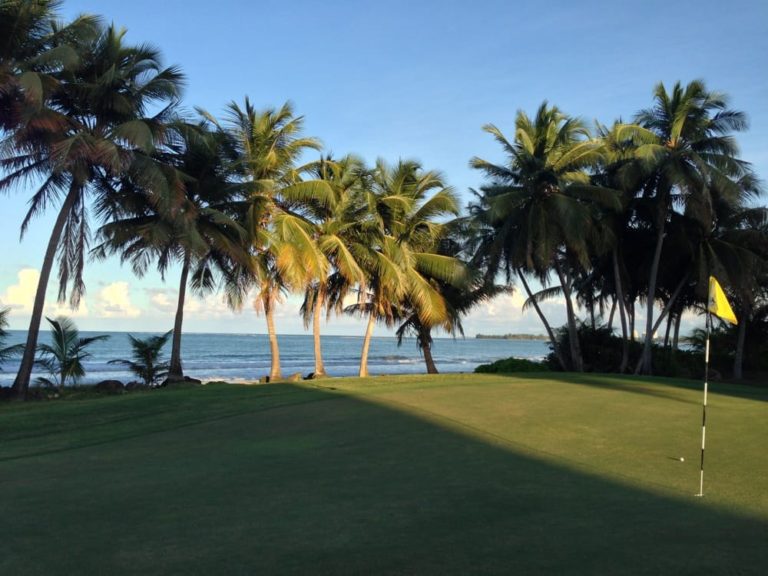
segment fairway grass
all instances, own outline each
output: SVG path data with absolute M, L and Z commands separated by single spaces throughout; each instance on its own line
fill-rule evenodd
M 697 499 L 702 391 L 696 382 L 589 375 L 454 375 L 326 379 L 315 383 L 239 386 L 222 384 L 91 399 L 0 405 L 0 574 L 675 574 L 765 574 L 768 570 L 768 389 L 713 385 L 709 400 L 705 496 Z

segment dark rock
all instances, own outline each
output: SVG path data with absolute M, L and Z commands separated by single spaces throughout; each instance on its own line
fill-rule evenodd
M 148 389 L 148 386 L 142 382 L 136 381 L 131 381 L 125 385 L 125 390 L 131 391 L 135 390 L 139 390 Z
M 122 382 L 115 380 L 105 380 L 96 384 L 94 387 L 95 390 L 101 392 L 107 392 L 111 393 L 122 392 L 125 388 Z

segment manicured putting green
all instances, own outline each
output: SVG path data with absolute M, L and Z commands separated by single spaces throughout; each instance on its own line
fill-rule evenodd
M 716 384 L 710 397 L 705 498 L 697 498 L 701 394 L 698 383 L 596 376 L 540 375 L 451 375 L 322 380 L 318 385 L 213 386 L 103 398 L 0 406 L 0 574 L 692 574 L 764 574 L 768 565 L 768 390 Z

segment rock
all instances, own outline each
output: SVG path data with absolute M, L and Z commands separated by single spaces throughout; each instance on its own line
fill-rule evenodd
M 147 389 L 148 387 L 147 385 L 142 382 L 136 381 L 131 381 L 125 385 L 125 390 L 129 391 Z
M 99 392 L 107 392 L 111 393 L 122 392 L 125 388 L 122 382 L 117 380 L 105 380 L 98 383 L 94 386 L 94 389 Z
M 298 382 L 302 380 L 303 378 L 302 373 L 298 372 L 291 375 L 285 379 L 286 381 L 291 382 Z

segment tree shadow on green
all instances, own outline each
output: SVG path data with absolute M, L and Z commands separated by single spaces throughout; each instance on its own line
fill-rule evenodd
M 716 508 L 705 500 L 635 489 L 612 480 L 578 472 L 515 452 L 507 444 L 482 442 L 463 433 L 345 393 L 290 385 L 275 385 L 285 402 L 266 405 L 274 393 L 251 400 L 259 391 L 222 387 L 205 393 L 213 409 L 194 400 L 194 407 L 133 421 L 114 418 L 112 437 L 97 445 L 71 443 L 68 449 L 0 462 L 3 510 L 0 520 L 5 545 L 0 574 L 233 574 L 762 574 L 768 558 L 768 521 Z M 165 395 L 164 402 L 184 405 L 200 390 Z M 227 405 L 243 409 L 239 414 L 224 414 Z M 120 402 L 103 407 L 119 413 Z
M 496 375 L 500 376 L 528 380 L 548 380 L 553 379 L 566 381 L 570 383 L 623 391 L 635 394 L 647 395 L 684 403 L 701 403 L 682 397 L 675 393 L 675 389 L 703 392 L 703 381 L 688 380 L 663 377 L 621 375 L 617 374 L 581 373 L 563 373 L 559 372 L 537 373 L 522 373 L 500 373 Z M 768 402 L 768 388 L 714 381 L 709 383 L 709 392 L 738 398 Z

